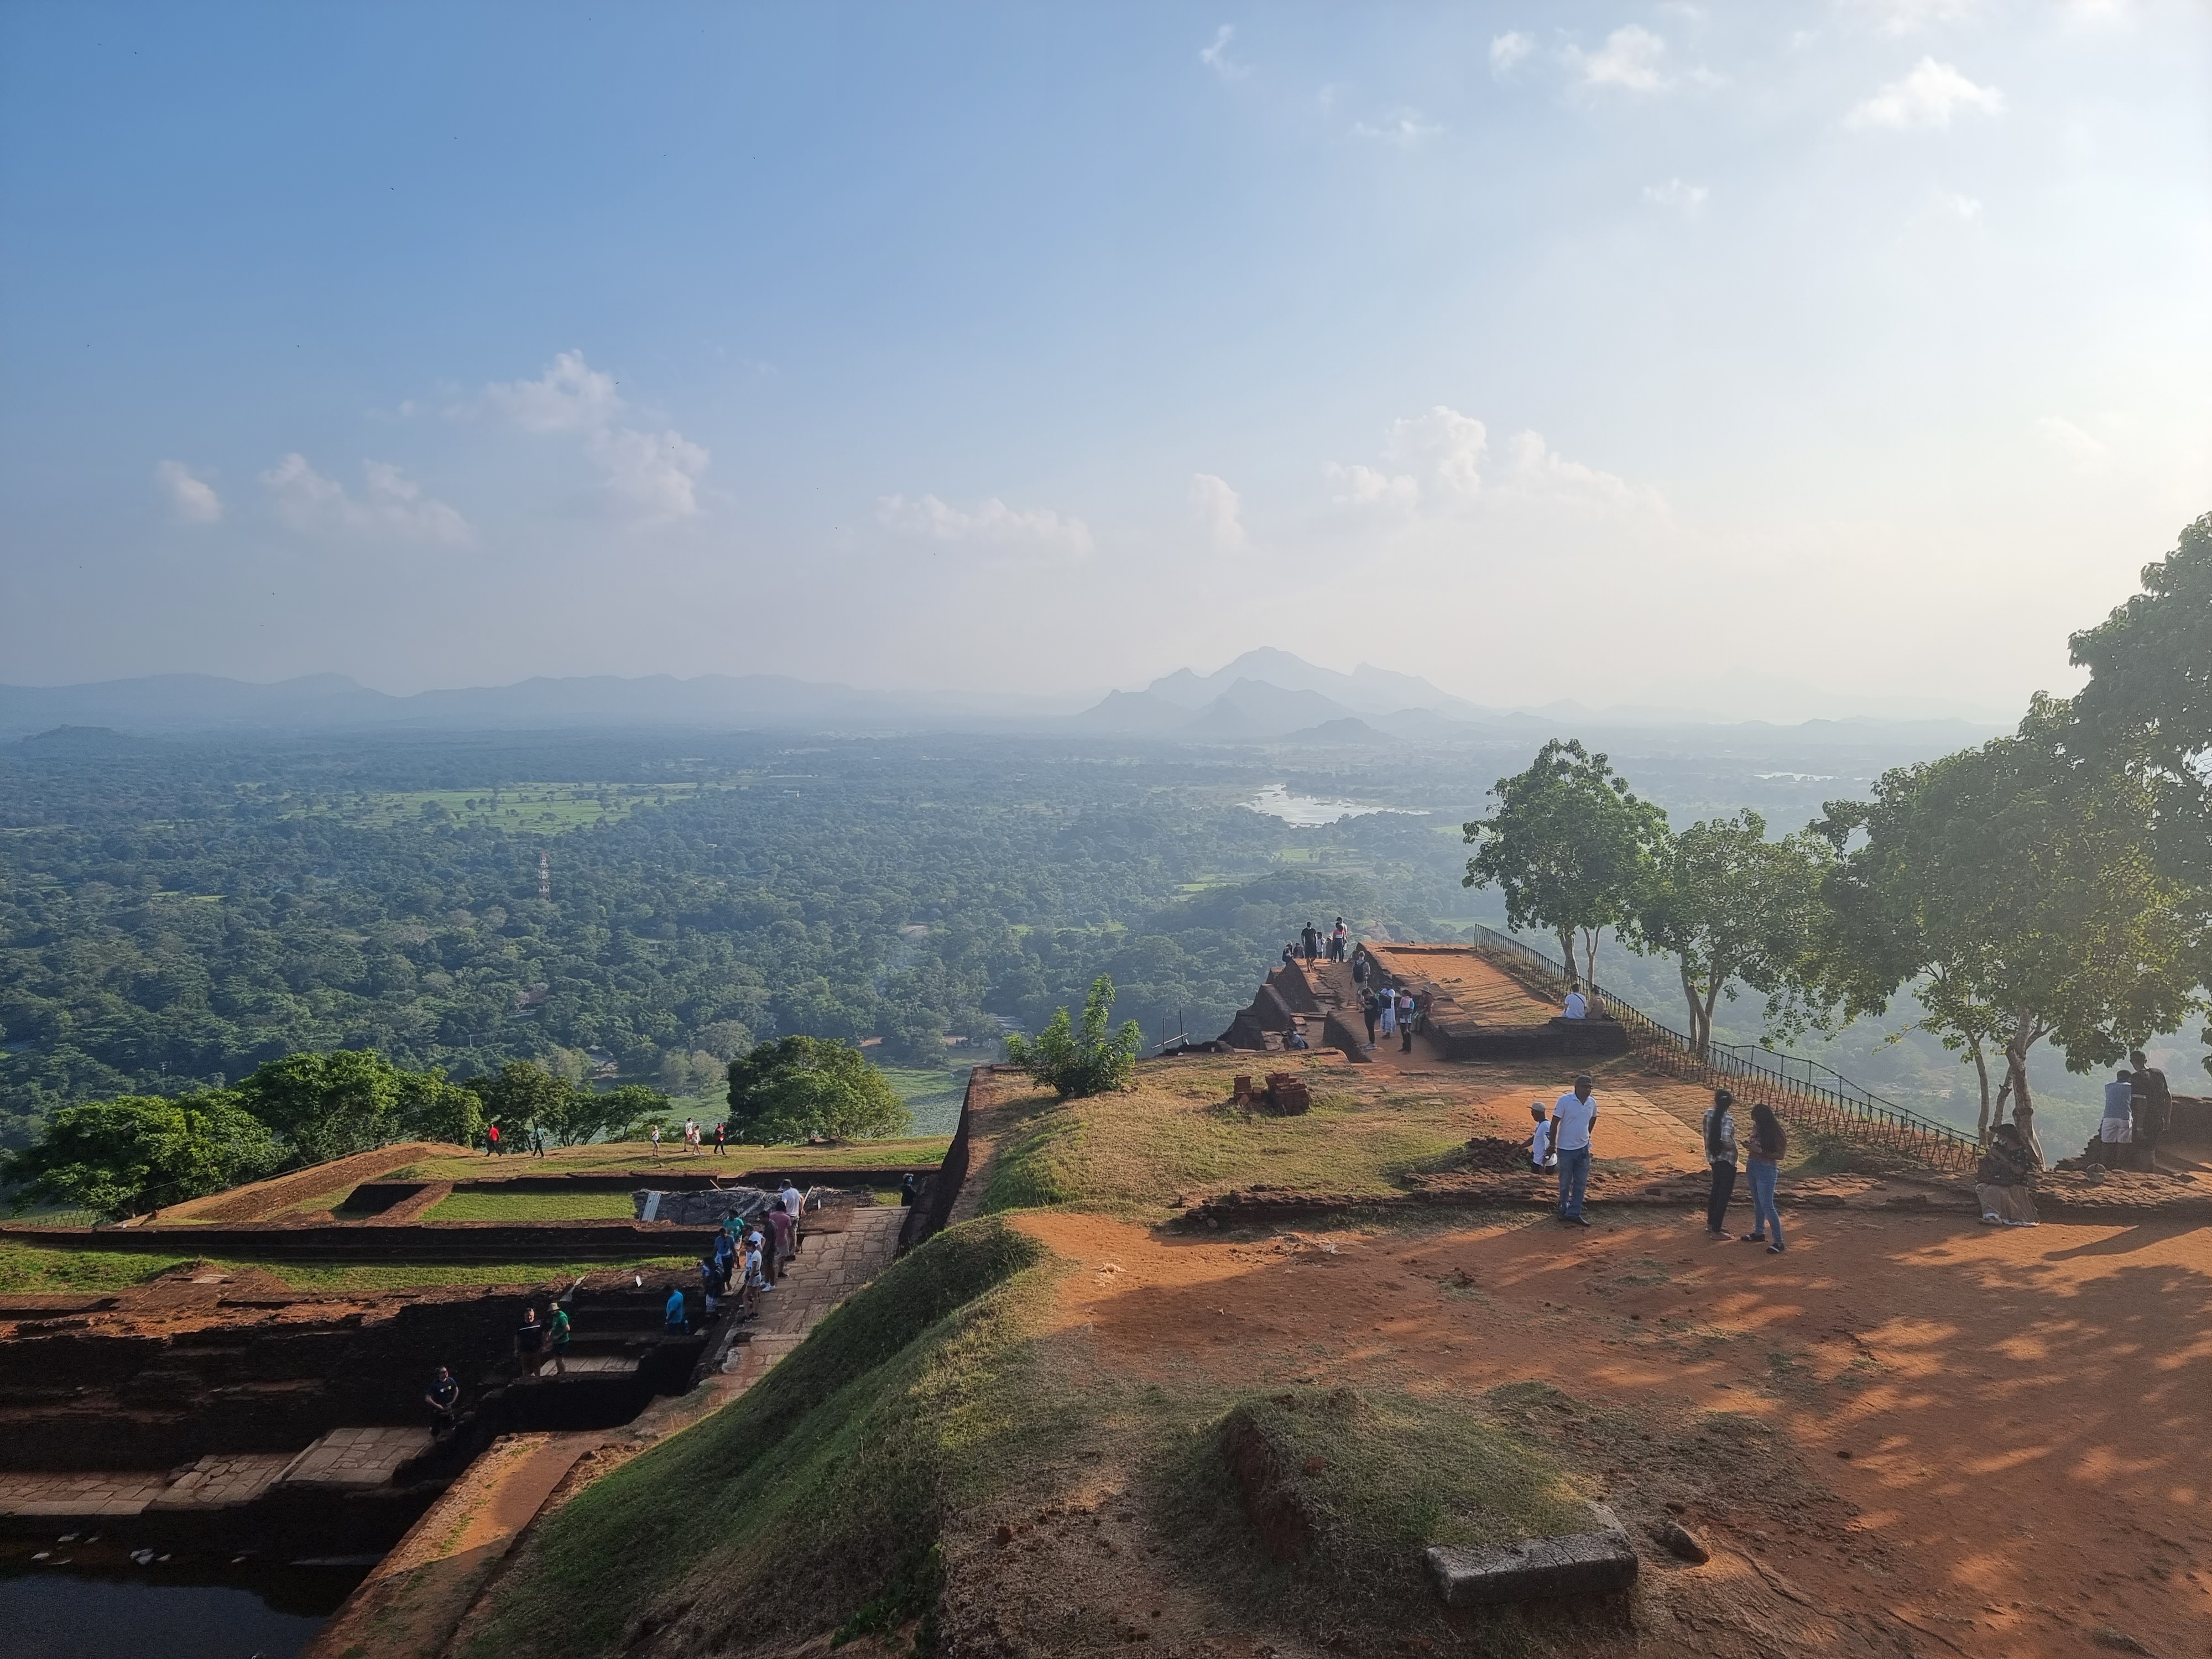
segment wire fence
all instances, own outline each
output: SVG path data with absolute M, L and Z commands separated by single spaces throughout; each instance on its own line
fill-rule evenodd
M 1714 1043 L 1701 1054 L 1692 1041 L 1592 982 L 1586 987 L 1629 1034 L 1631 1047 L 1643 1060 L 1680 1076 L 1759 1094 L 1801 1128 L 1948 1171 L 1972 1170 L 1981 1152 L 1974 1136 L 1878 1096 L 1819 1062 L 1763 1048 Z M 1478 924 L 1474 927 L 1475 949 L 1503 965 L 1534 978 L 1556 995 L 1577 975 L 1547 954 L 1510 936 Z

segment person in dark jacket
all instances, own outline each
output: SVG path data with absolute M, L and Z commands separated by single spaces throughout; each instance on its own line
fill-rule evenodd
M 1702 1127 L 1705 1152 L 1711 1171 L 1707 1213 L 1708 1237 L 1724 1239 L 1729 1237 L 1726 1217 L 1738 1175 L 1737 1150 L 1732 1092 L 1723 1087 L 1714 1091 L 1713 1104 L 1704 1115 Z
M 2150 1066 L 2142 1050 L 2130 1054 L 2132 1132 L 2133 1142 L 2142 1148 L 2134 1159 L 2142 1169 L 2154 1170 L 2156 1145 L 2170 1121 L 2172 1097 L 2169 1084 L 2162 1069 Z

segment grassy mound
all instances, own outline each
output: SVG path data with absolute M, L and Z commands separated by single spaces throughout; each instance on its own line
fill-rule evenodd
M 1270 1054 L 1265 1065 L 1249 1056 L 1139 1066 L 1132 1088 L 1058 1104 L 1043 1094 L 1000 1146 L 981 1206 L 986 1213 L 1043 1206 L 1074 1206 L 1148 1218 L 1165 1218 L 1177 1200 L 1261 1182 L 1328 1192 L 1383 1194 L 1399 1190 L 1398 1177 L 1449 1154 L 1466 1139 L 1447 1105 L 1436 1097 L 1324 1062 Z M 1237 1108 L 1231 1101 L 1233 1076 L 1270 1068 L 1303 1070 L 1315 1097 L 1310 1113 L 1279 1117 Z
M 818 1630 L 823 1623 L 886 1624 L 926 1611 L 934 1592 L 934 1540 L 944 1513 L 987 1498 L 994 1477 L 1060 1428 L 1048 1413 L 1008 1408 L 1020 1388 L 1022 1342 L 1046 1253 L 1035 1241 L 996 1220 L 951 1229 L 900 1261 L 824 1319 L 804 1342 L 734 1403 L 592 1483 L 546 1521 L 494 1594 L 465 1651 L 472 1659 L 714 1651 L 785 1631 Z
M 1589 1510 L 1546 1452 L 1488 1415 L 1451 1401 L 1341 1389 L 1249 1398 L 1189 1435 L 1165 1464 L 1155 1493 L 1164 1529 L 1176 1536 L 1185 1560 L 1204 1562 L 1218 1591 L 1250 1616 L 1320 1628 L 1349 1622 L 1388 1629 L 1426 1628 L 1438 1617 L 1424 1575 L 1422 1552 L 1430 1544 L 1481 1546 L 1589 1529 Z

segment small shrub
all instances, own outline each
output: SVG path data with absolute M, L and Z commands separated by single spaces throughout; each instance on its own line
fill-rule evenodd
M 1107 1027 L 1116 994 L 1111 976 L 1102 975 L 1094 983 L 1085 1002 L 1079 1030 L 1066 1007 L 1060 1008 L 1042 1032 L 1033 1041 L 1012 1034 L 1005 1040 L 1008 1063 L 1028 1070 L 1063 1100 L 1090 1097 L 1128 1087 L 1143 1041 L 1141 1029 L 1134 1019 L 1126 1022 L 1118 1031 L 1109 1034 Z

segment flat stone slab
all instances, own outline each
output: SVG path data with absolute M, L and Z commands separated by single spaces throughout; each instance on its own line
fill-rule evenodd
M 1638 1558 L 1626 1538 L 1617 1529 L 1528 1540 L 1516 1547 L 1482 1549 L 1432 1546 L 1425 1551 L 1425 1563 L 1440 1599 L 1449 1607 L 1491 1606 L 1545 1599 L 1587 1597 L 1616 1593 L 1632 1587 L 1638 1577 Z
M 433 1441 L 429 1429 L 420 1427 L 338 1428 L 322 1437 L 294 1458 L 278 1478 L 284 1485 L 349 1487 L 376 1486 L 391 1483 L 400 1466 L 428 1449 Z
M 138 1515 L 167 1488 L 166 1472 L 52 1472 L 0 1474 L 0 1514 L 56 1517 L 130 1516 Z
M 294 1458 L 289 1454 L 279 1453 L 203 1456 L 147 1505 L 149 1513 L 222 1508 L 247 1504 L 258 1498 L 283 1474 Z

